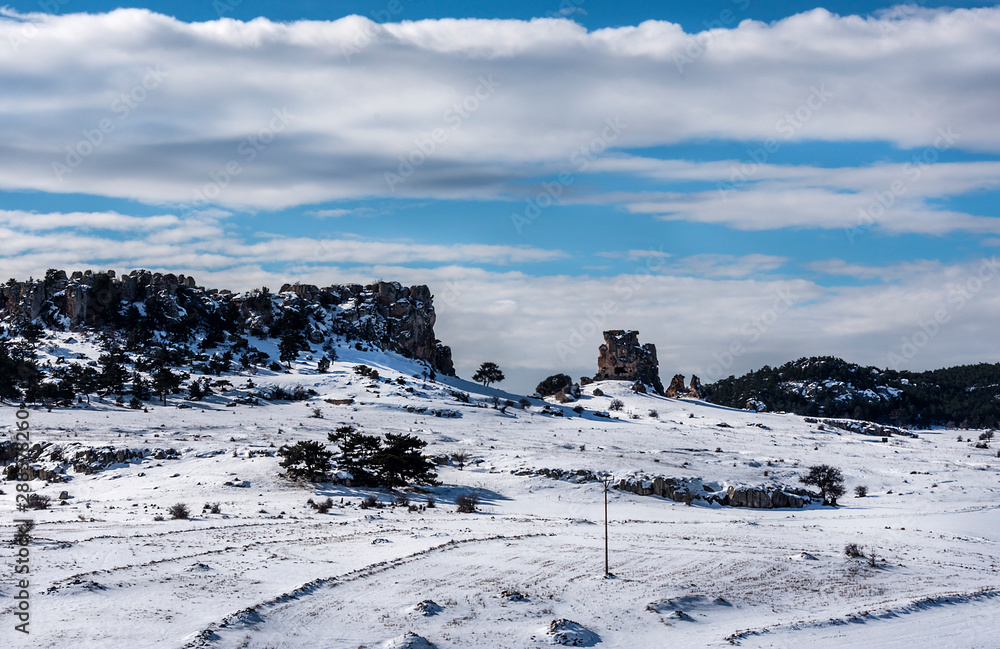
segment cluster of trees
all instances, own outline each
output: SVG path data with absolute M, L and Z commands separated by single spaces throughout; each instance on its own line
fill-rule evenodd
M 90 395 L 131 394 L 141 400 L 149 400 L 154 393 L 165 403 L 167 394 L 176 393 L 189 375 L 173 371 L 167 362 L 154 360 L 145 364 L 136 362 L 133 372 L 126 366 L 132 361 L 122 349 L 114 346 L 99 357 L 96 366 L 70 362 L 43 368 L 39 364 L 34 346 L 24 340 L 12 343 L 8 340 L 0 339 L 0 399 L 7 400 L 25 399 L 29 402 L 71 400 L 79 396 L 90 400 Z M 142 371 L 149 371 L 150 379 L 143 377 Z
M 851 418 L 904 426 L 954 425 L 970 428 L 986 428 L 1000 426 L 1000 364 L 979 364 L 921 372 L 898 371 L 859 366 L 833 357 L 801 358 L 775 368 L 767 366 L 738 378 L 733 376 L 705 386 L 704 395 L 707 401 L 731 407 L 744 408 L 754 401 L 761 402 L 770 410 L 781 410 L 803 415 Z
M 409 484 L 436 484 L 437 475 L 434 471 L 434 464 L 421 453 L 427 443 L 410 434 L 387 433 L 383 436 L 362 433 L 350 426 L 343 426 L 328 434 L 328 440 L 337 445 L 337 452 L 333 451 L 319 441 L 301 441 L 293 445 L 283 445 L 277 452 L 287 477 L 315 482 L 325 482 L 329 480 L 330 472 L 334 466 L 351 474 L 353 485 L 393 488 L 401 487 Z

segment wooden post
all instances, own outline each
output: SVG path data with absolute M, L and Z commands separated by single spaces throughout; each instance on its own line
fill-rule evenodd
M 600 479 L 604 488 L 605 531 L 605 578 L 610 577 L 609 564 L 609 544 L 608 521 L 608 491 L 613 478 L 609 475 L 603 475 Z

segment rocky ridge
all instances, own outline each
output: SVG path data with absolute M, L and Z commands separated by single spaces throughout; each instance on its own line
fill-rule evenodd
M 243 293 L 200 287 L 192 276 L 136 270 L 119 277 L 112 269 L 104 272 L 50 270 L 43 279 L 23 281 L 11 280 L 0 286 L 0 321 L 14 327 L 35 321 L 52 330 L 126 330 L 140 320 L 182 338 L 211 327 L 231 334 L 270 335 L 276 323 L 291 310 L 307 316 L 295 322 L 311 342 L 318 343 L 333 334 L 366 341 L 383 349 L 427 362 L 438 371 L 448 375 L 455 374 L 450 349 L 435 338 L 433 327 L 437 318 L 428 286 L 404 287 L 398 283 L 381 281 L 365 286 L 355 284 L 321 287 L 305 284 L 284 284 L 277 295 L 264 288 Z

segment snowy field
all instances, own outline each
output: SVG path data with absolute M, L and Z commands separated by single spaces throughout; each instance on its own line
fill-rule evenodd
M 229 377 L 237 389 L 201 401 L 131 410 L 96 400 L 88 407 L 31 411 L 34 441 L 65 446 L 178 450 L 179 459 L 142 458 L 84 476 L 69 469 L 67 482 L 32 485 L 55 502 L 64 489 L 70 499 L 32 514 L 38 522 L 31 550 L 31 635 L 13 632 L 14 563 L 0 584 L 4 647 L 216 647 L 221 648 L 538 647 L 560 643 L 604 647 L 877 647 L 883 649 L 1000 647 L 994 622 L 1000 609 L 1000 457 L 963 441 L 975 431 L 918 431 L 918 438 L 876 438 L 816 426 L 796 416 L 735 411 L 695 401 L 632 394 L 627 383 L 604 382 L 586 386 L 581 401 L 551 408 L 564 416 L 543 415 L 541 401 L 501 412 L 488 404 L 488 397 L 520 398 L 455 379 L 423 381 L 419 366 L 396 356 L 346 351 L 327 375 L 302 366 L 290 374 L 259 373 L 253 383 L 312 387 L 320 395 L 307 401 L 228 406 L 249 377 Z M 327 433 L 347 423 L 367 433 L 411 432 L 427 442 L 429 455 L 467 453 L 464 469 L 451 462 L 437 468 L 442 486 L 406 492 L 415 509 L 389 506 L 396 496 L 386 491 L 289 482 L 280 476 L 276 447 L 302 440 L 326 441 Z M 612 490 L 609 505 L 612 578 L 604 579 L 604 510 L 602 485 L 532 475 L 541 468 L 700 479 L 713 487 L 797 484 L 806 467 L 824 462 L 843 469 L 848 492 L 836 507 L 764 510 L 681 503 Z M 4 552 L 13 557 L 14 484 L 2 482 Z M 456 513 L 454 496 L 474 489 L 481 498 L 477 514 Z M 376 368 L 386 382 L 375 385 L 350 371 L 360 361 Z M 877 562 L 844 556 L 848 542 L 875 550 Z M 190 505 L 192 518 L 172 521 L 165 510 L 176 502 Z M 11 436 L 16 409 L 5 405 L 0 419 Z M 335 506 L 323 515 L 306 503 L 329 497 Z M 361 510 L 360 501 L 377 495 L 387 507 Z M 470 404 L 455 400 L 452 389 L 471 393 Z M 458 417 L 434 417 L 432 409 L 454 410 Z M 624 401 L 624 410 L 608 412 L 612 397 Z M 856 485 L 868 486 L 868 497 L 854 498 Z M 350 399 L 351 405 L 332 405 L 324 399 Z M 220 514 L 202 509 L 218 502 Z

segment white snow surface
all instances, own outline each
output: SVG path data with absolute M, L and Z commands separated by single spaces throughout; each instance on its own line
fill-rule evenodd
M 98 400 L 72 408 L 31 410 L 33 442 L 119 448 L 175 448 L 181 458 L 125 462 L 88 476 L 69 470 L 67 482 L 31 485 L 54 500 L 65 489 L 68 503 L 29 513 L 38 523 L 30 550 L 31 635 L 14 632 L 14 483 L 3 481 L 3 543 L 8 573 L 0 585 L 4 646 L 42 648 L 241 647 L 358 648 L 362 647 L 515 648 L 552 646 L 554 621 L 572 620 L 569 636 L 596 647 L 819 647 L 876 646 L 881 649 L 1000 647 L 993 623 L 1000 611 L 1000 462 L 995 449 L 976 449 L 956 437 L 975 438 L 975 431 L 919 430 L 917 438 L 877 438 L 811 426 L 798 416 L 732 410 L 693 400 L 633 394 L 625 382 L 602 382 L 585 387 L 580 402 L 549 406 L 563 417 L 541 414 L 538 400 L 529 408 L 494 409 L 489 397 L 520 398 L 457 379 L 422 380 L 422 365 L 394 355 L 343 350 L 328 374 L 318 374 L 305 362 L 288 374 L 261 372 L 252 381 L 314 388 L 320 395 L 308 401 L 226 407 L 249 377 L 228 377 L 237 389 L 196 402 L 152 402 L 145 413 Z M 404 507 L 358 508 L 365 495 L 393 501 L 390 491 L 291 482 L 281 476 L 275 448 L 301 440 L 326 441 L 328 432 L 347 423 L 368 433 L 409 432 L 428 442 L 428 455 L 467 453 L 469 464 L 439 466 L 441 485 L 406 491 L 417 512 Z M 807 467 L 824 462 L 843 469 L 848 490 L 837 507 L 761 510 L 685 504 L 612 490 L 609 495 L 611 578 L 604 577 L 604 499 L 601 485 L 525 474 L 525 470 L 552 468 L 693 479 L 711 487 L 796 485 Z M 472 489 L 481 497 L 477 514 L 457 514 L 453 498 Z M 377 369 L 385 382 L 375 385 L 350 371 L 361 361 Z M 844 555 L 847 542 L 877 555 L 876 565 Z M 165 510 L 176 502 L 190 505 L 192 518 L 172 521 Z M 0 410 L 7 437 L 13 436 L 16 409 L 6 404 Z M 330 513 L 318 514 L 306 501 L 333 498 Z M 69 353 L 97 356 L 78 343 L 63 345 Z M 454 400 L 449 390 L 470 392 L 471 404 Z M 434 410 L 457 410 L 459 418 L 434 417 Z M 426 599 L 440 607 L 430 616 L 420 611 Z M 613 398 L 624 400 L 624 411 L 607 411 Z M 856 485 L 868 486 L 868 497 L 854 498 Z M 202 510 L 205 503 L 220 503 L 221 514 Z M 331 405 L 323 399 L 348 399 L 353 405 Z

